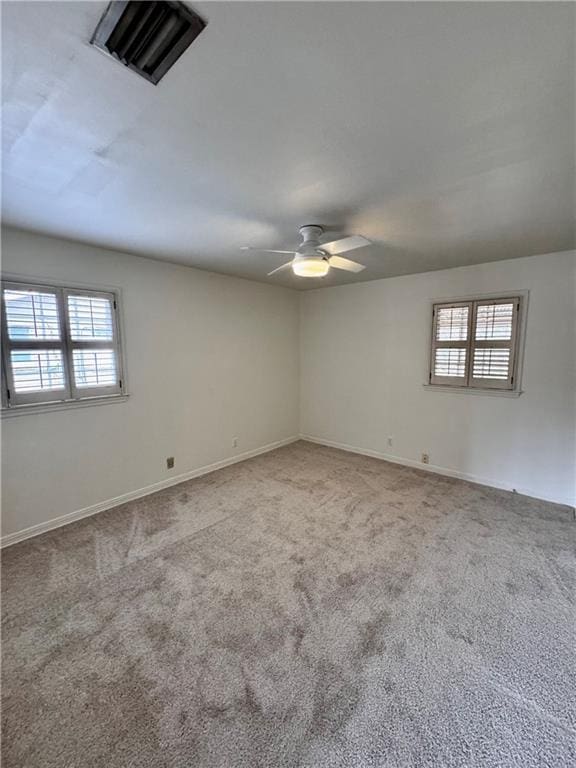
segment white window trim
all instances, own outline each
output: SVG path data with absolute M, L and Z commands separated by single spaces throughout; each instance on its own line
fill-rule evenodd
M 129 399 L 128 393 L 116 395 L 108 395 L 101 397 L 90 397 L 77 400 L 66 400 L 33 404 L 17 405 L 2 409 L 1 414 L 2 420 L 27 415 L 48 413 L 52 412 L 113 404 L 125 402 Z
M 467 394 L 479 396 L 494 396 L 516 398 L 523 394 L 522 383 L 529 299 L 529 290 L 523 290 L 495 292 L 487 294 L 461 295 L 456 298 L 452 297 L 440 297 L 429 300 L 429 308 L 428 321 L 432 320 L 431 324 L 426 357 L 428 362 L 426 376 L 422 386 L 427 391 L 457 394 Z M 512 388 L 503 389 L 486 386 L 474 386 L 457 384 L 431 383 L 430 378 L 433 364 L 435 320 L 433 316 L 434 306 L 441 304 L 451 304 L 455 305 L 472 302 L 487 302 L 507 299 L 520 299 L 520 309 L 516 327 L 514 373 L 514 383 Z
M 58 291 L 59 319 L 62 326 L 66 325 L 66 317 L 63 310 L 63 304 L 68 293 L 113 296 L 114 312 L 113 316 L 115 337 L 114 344 L 116 355 L 118 379 L 120 384 L 108 389 L 103 387 L 75 389 L 70 381 L 66 378 L 66 385 L 71 396 L 57 398 L 43 396 L 38 402 L 10 403 L 7 398 L 8 386 L 6 356 L 13 343 L 7 344 L 7 330 L 4 315 L 2 319 L 2 335 L 3 347 L 1 373 L 2 406 L 1 411 L 2 419 L 34 413 L 42 413 L 123 402 L 129 398 L 126 367 L 122 307 L 122 292 L 119 287 L 63 282 L 11 273 L 2 273 L 2 287 L 20 285 Z M 55 345 L 62 349 L 66 359 L 65 376 L 70 377 L 72 348 L 82 347 L 83 342 L 72 342 L 68 337 L 67 329 L 61 327 L 61 340 Z M 98 346 L 97 341 L 85 345 L 93 347 Z

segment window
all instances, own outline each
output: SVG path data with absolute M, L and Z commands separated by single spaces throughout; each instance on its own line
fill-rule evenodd
M 3 401 L 5 407 L 10 408 L 33 404 L 74 401 L 120 395 L 124 393 L 118 322 L 118 299 L 115 293 L 4 281 L 2 285 Z
M 517 369 L 518 328 L 521 305 L 521 297 L 506 297 L 502 298 L 433 304 L 432 345 L 429 384 L 436 385 L 488 389 L 514 390 Z

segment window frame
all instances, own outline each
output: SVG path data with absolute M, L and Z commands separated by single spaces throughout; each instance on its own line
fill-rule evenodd
M 427 384 L 425 386 L 430 389 L 485 394 L 517 395 L 521 393 L 521 374 L 523 359 L 523 345 L 525 334 L 526 313 L 528 296 L 526 291 L 518 291 L 513 293 L 471 297 L 451 300 L 433 300 L 432 305 L 432 317 Z M 478 306 L 500 304 L 515 303 L 512 321 L 512 331 L 510 340 L 475 340 Z M 509 348 L 511 363 L 507 379 L 474 378 L 473 373 L 474 350 L 483 348 Z M 469 306 L 467 340 L 441 342 L 436 340 L 438 308 L 462 307 Z M 466 348 L 466 369 L 464 377 L 447 377 L 435 376 L 434 369 L 436 348 Z
M 42 410 L 57 410 L 68 407 L 118 401 L 125 399 L 127 395 L 121 322 L 121 298 L 119 289 L 84 286 L 74 286 L 5 275 L 0 284 L 2 354 L 1 358 L 2 378 L 2 414 L 7 415 Z M 55 295 L 57 304 L 60 339 L 47 341 L 35 339 L 10 340 L 8 334 L 4 293 L 5 289 L 22 290 L 37 290 Z M 15 392 L 11 359 L 12 349 L 61 349 L 63 361 L 64 389 L 20 394 Z M 68 300 L 69 295 L 106 298 L 111 302 L 113 339 L 100 341 L 73 340 L 71 336 Z M 73 368 L 73 350 L 86 348 L 91 349 L 105 348 L 114 350 L 116 365 L 116 383 L 110 386 L 78 387 L 75 383 Z

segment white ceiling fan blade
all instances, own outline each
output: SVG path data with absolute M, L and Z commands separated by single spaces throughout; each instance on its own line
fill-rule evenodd
M 255 248 L 248 246 L 241 246 L 239 250 L 250 251 L 254 251 L 264 253 L 292 254 L 296 253 L 294 251 L 282 250 L 267 249 Z
M 284 264 L 268 273 L 268 276 L 272 275 L 279 272 L 287 269 L 290 268 L 293 262 L 291 261 Z
M 345 238 L 327 243 L 320 244 L 322 249 L 331 255 L 334 255 L 342 253 L 371 244 L 371 241 L 361 236 L 350 236 Z
M 365 269 L 365 266 L 351 260 L 335 255 L 336 256 L 331 256 L 328 260 L 329 265 L 334 268 L 357 273 Z

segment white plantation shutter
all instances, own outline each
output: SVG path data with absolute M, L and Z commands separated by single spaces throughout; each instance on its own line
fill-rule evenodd
M 433 311 L 431 362 L 429 383 L 447 386 L 499 389 L 513 389 L 516 366 L 517 339 L 519 326 L 520 298 L 516 297 L 434 304 Z
M 58 401 L 67 401 L 121 394 L 123 390 L 117 312 L 117 299 L 114 293 L 66 289 L 49 286 L 11 282 L 2 284 L 2 322 L 4 402 L 9 407 Z
M 475 307 L 472 340 L 472 362 L 470 374 L 470 386 L 484 388 L 512 389 L 514 382 L 516 343 L 520 303 L 520 298 L 503 298 L 505 299 L 478 301 L 473 303 Z
M 61 312 L 61 297 L 57 289 L 42 286 L 12 283 L 2 285 L 2 314 L 3 350 L 5 365 L 6 392 L 9 403 L 14 405 L 62 400 L 70 398 L 70 389 L 64 354 L 64 339 L 65 333 Z
M 64 290 L 69 332 L 69 357 L 73 392 L 78 397 L 120 393 L 122 384 L 119 369 L 118 341 L 115 320 L 115 298 L 113 294 L 82 291 Z
M 432 366 L 430 377 L 430 383 L 458 386 L 462 386 L 466 383 L 469 353 L 469 343 L 471 331 L 471 303 L 461 302 L 450 304 L 435 305 L 433 313 Z

